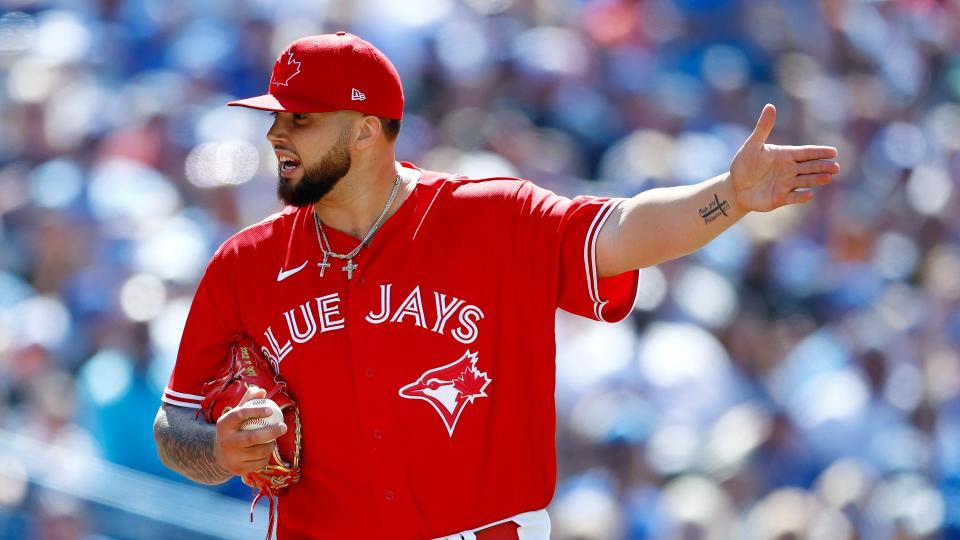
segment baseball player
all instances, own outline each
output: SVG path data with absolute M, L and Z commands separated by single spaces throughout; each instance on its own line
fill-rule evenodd
M 766 105 L 755 128 L 733 160 L 729 172 L 695 185 L 651 190 L 626 200 L 585 196 L 569 199 L 517 178 L 468 178 L 395 161 L 393 150 L 405 104 L 400 80 L 391 62 L 372 45 L 348 32 L 300 38 L 281 52 L 274 66 L 267 94 L 228 104 L 272 111 L 275 119 L 267 135 L 278 157 L 278 194 L 286 209 L 234 235 L 216 251 L 197 290 L 155 427 L 160 456 L 169 467 L 196 481 L 213 484 L 262 468 L 285 424 L 240 432 L 242 421 L 269 413 L 256 407 L 232 409 L 213 426 L 196 417 L 204 383 L 218 373 L 234 335 L 247 333 L 268 351 L 300 407 L 304 445 L 300 481 L 278 498 L 277 538 L 501 539 L 548 540 L 548 505 L 555 490 L 554 327 L 556 308 L 600 321 L 620 321 L 631 312 L 641 269 L 697 250 L 748 213 L 812 200 L 810 189 L 827 184 L 839 170 L 834 147 L 766 145 L 774 125 L 775 107 Z M 263 395 L 253 388 L 244 399 Z

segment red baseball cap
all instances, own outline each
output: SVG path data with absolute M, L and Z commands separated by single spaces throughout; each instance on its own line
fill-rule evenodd
M 273 68 L 267 94 L 229 102 L 229 106 L 240 106 L 263 110 L 305 113 L 349 110 L 398 120 L 402 117 L 404 101 L 402 86 L 396 69 L 385 55 L 368 42 L 354 35 L 342 32 L 304 37 L 291 43 L 278 58 Z

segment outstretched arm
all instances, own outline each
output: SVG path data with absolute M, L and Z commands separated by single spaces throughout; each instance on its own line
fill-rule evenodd
M 813 199 L 813 192 L 796 189 L 818 187 L 830 183 L 840 166 L 831 160 L 837 156 L 836 148 L 825 146 L 782 146 L 765 144 L 775 124 L 776 108 L 768 103 L 764 109 L 753 132 L 734 157 L 729 172 L 695 185 L 648 190 L 622 203 L 607 220 L 598 237 L 596 252 L 599 277 L 607 277 L 681 257 L 699 249 L 735 223 L 750 211 L 766 212 L 785 205 L 806 203 Z

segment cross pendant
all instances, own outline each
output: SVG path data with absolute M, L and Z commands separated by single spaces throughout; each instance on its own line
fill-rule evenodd
M 347 273 L 348 280 L 352 280 L 352 276 L 353 272 L 358 266 L 357 264 L 353 263 L 352 259 L 349 259 L 347 264 L 341 269 Z
M 323 262 L 317 264 L 320 269 L 320 276 L 324 278 L 324 273 L 326 269 L 327 268 L 331 266 L 331 265 L 328 261 L 328 256 L 325 252 Z

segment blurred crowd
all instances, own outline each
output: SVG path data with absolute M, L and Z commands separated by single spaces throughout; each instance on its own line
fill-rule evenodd
M 230 99 L 263 93 L 277 52 L 297 37 L 343 29 L 367 38 L 392 58 L 401 74 L 408 100 L 397 155 L 424 168 L 469 174 L 522 176 L 563 194 L 633 195 L 645 189 L 696 182 L 723 172 L 767 101 L 779 107 L 772 143 L 836 145 L 843 173 L 808 204 L 749 217 L 694 255 L 643 271 L 637 308 L 626 322 L 606 326 L 558 312 L 558 489 L 551 511 L 556 539 L 814 539 L 818 540 L 960 538 L 960 50 L 960 1 L 951 0 L 0 0 L 0 433 L 16 433 L 189 485 L 158 462 L 151 429 L 196 284 L 213 250 L 232 233 L 276 211 L 276 161 L 264 136 L 271 120 L 267 113 L 223 106 Z M 0 538 L 103 538 L 104 525 L 83 500 L 42 490 L 17 462 L 40 457 L 0 454 Z M 213 489 L 246 498 L 249 490 L 235 481 Z

